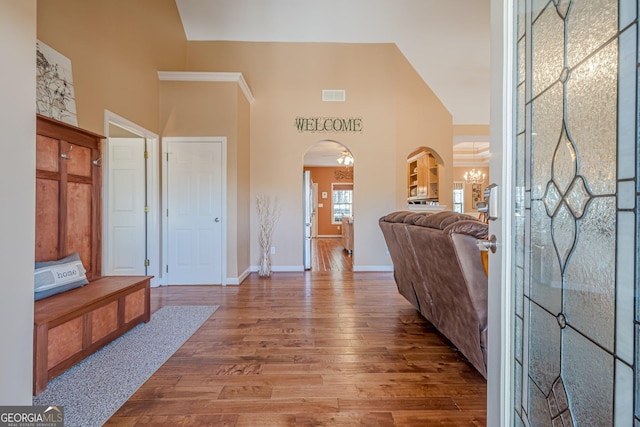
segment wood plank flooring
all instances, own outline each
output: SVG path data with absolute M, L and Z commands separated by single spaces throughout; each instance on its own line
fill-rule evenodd
M 307 272 L 303 273 L 274 273 L 271 278 L 261 279 L 254 273 L 239 286 L 172 286 L 152 289 L 152 311 L 166 305 L 196 305 L 219 304 L 220 308 L 119 410 L 108 422 L 108 426 L 146 426 L 150 425 L 195 426 L 484 426 L 486 422 L 486 382 L 416 310 L 398 294 L 392 273 Z
M 322 238 L 312 238 L 312 271 L 317 272 L 340 271 L 352 271 L 352 255 L 345 250 L 341 243 L 342 241 L 340 237 L 326 237 Z

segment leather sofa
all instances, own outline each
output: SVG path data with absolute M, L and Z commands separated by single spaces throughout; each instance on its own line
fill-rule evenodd
M 487 358 L 487 306 L 488 282 L 476 240 L 487 238 L 488 225 L 471 216 L 444 210 L 436 213 L 399 211 L 380 218 L 379 224 L 388 247 L 394 267 L 394 277 L 400 294 L 405 298 L 450 341 L 486 379 Z

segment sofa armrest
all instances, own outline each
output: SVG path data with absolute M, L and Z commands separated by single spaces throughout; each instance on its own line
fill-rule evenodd
M 447 227 L 442 231 L 450 235 L 457 234 L 463 234 L 472 236 L 478 239 L 486 239 L 488 235 L 488 225 L 479 221 L 475 220 L 464 220 L 453 223 Z
M 473 308 L 477 314 L 480 325 L 480 330 L 486 328 L 488 312 L 487 308 L 488 300 L 488 280 L 482 263 L 480 251 L 475 242 L 477 237 L 467 233 L 454 233 L 450 234 L 454 248 Z

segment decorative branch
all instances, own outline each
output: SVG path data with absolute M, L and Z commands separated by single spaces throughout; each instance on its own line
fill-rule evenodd
M 268 260 L 269 252 L 272 242 L 274 229 L 280 215 L 280 211 L 277 198 L 275 198 L 272 204 L 270 197 L 261 193 L 257 195 L 256 202 L 258 217 L 258 240 L 262 252 L 261 259 L 266 259 L 266 265 L 261 261 L 259 276 L 266 276 L 270 275 L 270 263 Z

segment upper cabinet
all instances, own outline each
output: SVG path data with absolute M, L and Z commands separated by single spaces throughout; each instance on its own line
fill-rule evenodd
M 436 158 L 431 151 L 425 149 L 421 149 L 413 153 L 408 159 L 408 201 L 411 203 L 429 203 L 438 201 L 439 182 L 438 181 L 438 164 Z
M 60 259 L 75 252 L 79 254 L 89 280 L 98 278 L 101 274 L 101 146 L 102 136 L 38 114 L 36 137 L 36 236 L 35 261 L 50 261 Z

